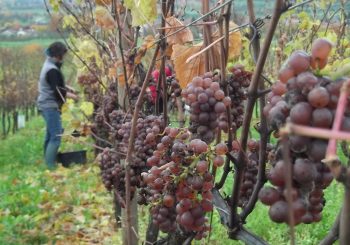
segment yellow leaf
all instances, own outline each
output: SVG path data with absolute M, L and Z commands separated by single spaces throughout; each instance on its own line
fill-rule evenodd
M 74 129 L 78 129 L 80 127 L 81 123 L 81 121 L 77 119 L 73 119 L 71 122 L 71 124 Z
M 88 116 L 92 115 L 93 113 L 94 107 L 92 103 L 90 102 L 83 102 L 80 106 L 81 112 L 82 110 L 84 114 Z
M 96 24 L 104 29 L 110 30 L 108 29 L 113 29 L 115 26 L 116 25 L 114 20 L 107 8 L 101 6 L 97 6 L 95 11 L 96 19 Z
M 157 17 L 157 0 L 125 0 L 124 3 L 125 7 L 126 7 L 131 10 L 132 22 L 132 26 L 138 26 L 146 24 L 146 23 L 151 24 Z

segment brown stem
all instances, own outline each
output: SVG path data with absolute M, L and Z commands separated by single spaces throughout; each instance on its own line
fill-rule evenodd
M 123 68 L 123 72 L 125 83 L 127 95 L 129 103 L 129 106 L 131 106 L 130 88 L 129 87 L 127 73 L 125 60 L 123 46 L 122 36 L 122 32 L 120 23 L 120 19 L 119 14 L 117 8 L 115 8 L 115 19 L 117 23 L 118 29 L 119 48 L 122 62 Z M 126 110 L 126 108 L 124 108 L 122 109 Z
M 210 44 L 209 37 L 210 30 L 210 26 L 204 26 L 203 28 L 204 46 L 205 47 L 206 47 Z M 205 70 L 207 73 L 210 69 L 210 64 L 209 59 L 210 61 L 209 55 L 209 51 L 208 49 L 204 49 L 205 51 L 204 56 Z M 209 0 L 202 0 L 202 13 L 204 17 L 209 11 Z M 203 21 L 209 21 L 208 17 L 207 15 L 204 19 L 203 17 Z
M 343 207 L 341 213 L 339 227 L 339 244 L 342 245 L 346 245 L 350 244 L 350 234 L 349 230 L 350 224 L 350 191 L 349 186 L 345 186 L 345 195 L 343 203 Z
M 250 245 L 270 245 L 265 241 L 263 240 L 259 237 L 249 231 L 243 227 L 242 228 L 238 230 L 235 236 L 235 238 L 244 242 L 245 244 Z
M 127 239 L 128 245 L 130 245 L 131 238 L 132 232 L 130 223 L 131 219 L 130 204 L 131 197 L 130 182 L 130 163 L 132 155 L 134 149 L 134 145 L 136 133 L 136 126 L 138 118 L 142 105 L 143 101 L 143 97 L 145 93 L 152 70 L 154 66 L 155 62 L 160 47 L 161 46 L 157 45 L 155 52 L 145 78 L 143 82 L 141 90 L 136 103 L 134 112 L 133 114 L 131 130 L 130 134 L 128 147 L 126 159 L 125 163 L 126 181 L 125 186 L 126 184 L 126 219 Z
M 262 78 L 259 83 L 259 89 L 258 94 L 259 98 L 260 114 L 260 125 L 259 130 L 260 138 L 259 149 L 259 153 L 258 172 L 257 181 L 254 187 L 253 192 L 249 199 L 247 204 L 240 215 L 241 219 L 244 221 L 246 218 L 253 210 L 257 201 L 259 191 L 260 191 L 266 180 L 265 172 L 266 164 L 266 154 L 268 139 L 268 135 L 269 135 L 267 127 L 267 121 L 265 116 L 263 112 L 263 108 L 265 107 L 265 96 L 260 96 L 261 92 L 260 91 L 265 91 L 265 86 L 264 81 Z M 256 37 L 251 41 L 253 49 L 253 53 L 254 57 L 253 60 L 257 60 L 260 52 L 260 40 L 257 34 Z M 255 23 L 254 4 L 252 0 L 247 0 L 249 18 L 251 23 Z M 250 32 L 253 32 L 252 28 Z
M 285 5 L 283 0 L 277 0 L 275 6 L 274 11 L 268 32 L 264 42 L 264 44 L 258 59 L 256 68 L 254 72 L 250 86 L 248 90 L 248 100 L 244 116 L 240 146 L 241 144 L 242 149 L 239 153 L 237 166 L 237 170 L 235 174 L 234 184 L 232 194 L 232 202 L 233 204 L 231 208 L 230 227 L 232 230 L 239 222 L 237 211 L 240 187 L 242 183 L 244 170 L 246 166 L 246 161 L 245 154 L 247 143 L 250 125 L 251 120 L 254 107 L 257 97 L 257 92 L 259 84 L 259 79 L 263 69 L 267 56 L 272 39 L 280 17 L 284 10 Z M 230 237 L 233 237 L 234 233 L 230 231 Z
M 330 245 L 334 244 L 335 241 L 338 240 L 339 236 L 339 225 L 341 214 L 342 211 L 340 211 L 334 223 L 329 232 L 319 244 L 320 245 Z
M 161 51 L 160 49 L 162 59 L 161 63 L 160 72 L 162 86 L 163 90 L 163 95 L 162 93 L 163 99 L 163 117 L 165 125 L 169 124 L 168 123 L 167 112 L 167 100 L 168 102 L 167 95 L 167 85 L 165 69 L 166 57 L 166 51 L 167 45 L 166 38 L 162 40 L 160 44 L 161 44 Z M 165 27 L 166 23 L 167 7 L 166 0 L 162 0 L 162 11 L 163 15 L 162 22 L 162 27 Z M 165 30 L 161 30 L 161 36 L 165 36 Z

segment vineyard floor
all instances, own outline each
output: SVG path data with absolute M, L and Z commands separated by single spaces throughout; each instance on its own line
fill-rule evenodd
M 60 167 L 53 172 L 47 171 L 42 161 L 42 142 L 44 131 L 43 119 L 35 118 L 27 124 L 27 128 L 21 130 L 15 135 L 0 141 L 0 244 L 12 245 L 17 244 L 121 244 L 120 231 L 115 228 L 111 195 L 106 191 L 100 180 L 98 166 L 92 161 L 84 166 L 76 166 L 68 169 Z M 310 245 L 317 244 L 331 227 L 339 209 L 343 192 L 340 185 L 333 183 L 326 192 L 326 198 L 328 207 L 324 212 L 324 218 L 320 223 L 311 225 L 299 225 L 296 229 L 296 236 L 297 244 Z M 268 209 L 258 202 L 257 207 L 247 220 L 247 228 L 263 238 L 273 245 L 289 244 L 288 229 L 287 225 L 279 225 L 271 222 L 268 217 Z M 226 240 L 226 231 L 219 223 L 219 216 L 214 212 L 210 240 L 206 239 L 202 244 L 220 245 L 241 244 L 235 241 Z M 147 217 L 147 206 L 140 209 L 140 238 L 144 237 Z M 229 193 L 232 186 L 232 181 L 230 178 L 224 192 Z

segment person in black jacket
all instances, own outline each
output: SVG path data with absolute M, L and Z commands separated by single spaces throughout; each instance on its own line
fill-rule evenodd
M 61 42 L 55 42 L 50 45 L 46 51 L 47 58 L 44 63 L 41 71 L 38 85 L 39 95 L 37 101 L 37 106 L 44 118 L 46 123 L 46 133 L 44 145 L 44 154 L 46 163 L 49 169 L 54 169 L 56 165 L 56 157 L 61 141 L 61 135 L 63 131 L 61 121 L 61 108 L 67 97 L 75 100 L 79 99 L 77 95 L 67 89 L 61 69 L 64 57 L 67 52 L 66 46 Z

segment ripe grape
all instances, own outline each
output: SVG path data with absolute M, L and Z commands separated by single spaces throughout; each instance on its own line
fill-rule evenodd
M 322 87 L 317 87 L 313 89 L 312 89 L 308 95 L 308 100 L 310 104 L 314 107 L 318 108 L 322 108 L 328 105 L 330 98 L 330 96 L 326 88 Z
M 333 44 L 329 41 L 328 40 L 323 38 L 319 38 L 314 41 L 311 47 L 311 54 L 314 59 L 318 59 L 322 60 L 326 59 L 331 51 Z
M 288 66 L 295 72 L 293 73 L 297 75 L 309 69 L 310 65 L 310 56 L 306 53 L 304 51 L 298 50 L 299 51 L 294 51 L 289 58 L 287 64 L 288 62 Z
M 299 102 L 291 108 L 290 113 L 290 118 L 292 122 L 298 124 L 307 125 L 310 123 L 312 116 L 312 108 L 309 103 L 303 102 Z
M 269 186 L 267 187 L 263 187 L 260 191 L 258 196 L 260 201 L 264 204 L 270 206 L 279 200 L 280 200 L 280 193 L 274 188 Z

